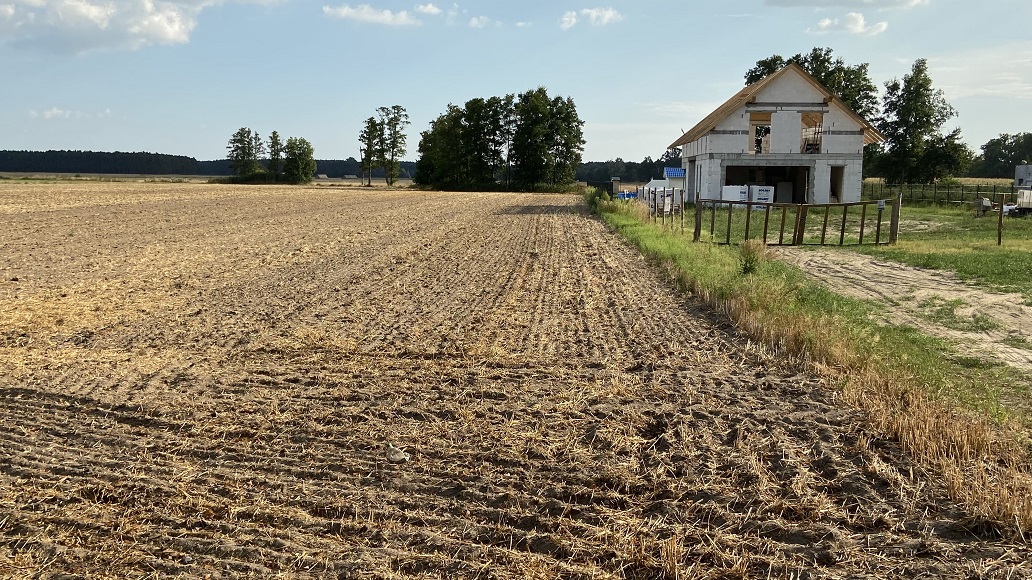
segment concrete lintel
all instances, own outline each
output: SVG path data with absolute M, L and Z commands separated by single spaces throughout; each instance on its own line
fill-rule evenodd
M 751 103 L 746 105 L 747 112 L 777 112 L 781 111 L 812 112 L 818 112 L 829 113 L 830 107 L 825 103 L 810 103 L 766 102 Z

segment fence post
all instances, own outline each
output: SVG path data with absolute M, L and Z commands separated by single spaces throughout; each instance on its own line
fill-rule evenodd
M 997 197 L 998 201 L 999 209 L 998 232 L 998 246 L 1002 246 L 1003 228 L 1004 206 L 1005 200 L 1001 197 Z M 995 193 L 996 187 L 994 184 L 994 195 Z
M 902 195 L 893 198 L 891 212 L 890 221 L 889 244 L 893 245 L 897 243 L 899 229 Z
M 804 241 L 808 207 L 804 204 L 800 204 L 798 207 L 796 219 L 796 230 L 794 233 L 793 245 L 803 245 Z
M 703 211 L 704 211 L 701 196 L 699 192 L 696 192 L 695 207 L 695 220 L 693 238 L 693 242 L 699 242 L 701 238 L 702 225 Z
M 732 227 L 733 207 L 733 202 L 728 201 L 728 218 L 727 223 L 726 242 L 727 246 L 731 244 L 731 231 Z
M 660 213 L 660 221 L 663 228 L 665 229 L 666 224 L 665 220 L 666 214 L 665 215 L 666 203 L 666 188 L 664 187 L 661 194 L 662 198 L 662 203 L 657 204 L 658 210 Z

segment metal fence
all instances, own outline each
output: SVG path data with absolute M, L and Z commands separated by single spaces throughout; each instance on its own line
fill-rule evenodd
M 1002 196 L 1016 196 L 1018 188 L 1011 186 L 1002 186 L 990 184 L 977 185 L 935 184 L 898 184 L 890 185 L 883 183 L 864 182 L 862 191 L 864 200 L 891 199 L 902 195 L 902 201 L 915 203 L 948 204 L 973 204 L 975 200 L 986 197 L 996 203 L 1000 201 Z M 1009 197 L 1004 197 L 1003 202 L 1009 201 Z

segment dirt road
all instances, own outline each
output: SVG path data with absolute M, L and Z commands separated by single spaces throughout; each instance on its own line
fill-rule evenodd
M 992 527 L 951 504 L 937 484 L 840 404 L 822 380 L 760 356 L 710 311 L 672 292 L 635 252 L 620 243 L 572 197 L 551 195 L 376 193 L 331 188 L 213 187 L 204 184 L 0 184 L 0 576 L 371 577 L 589 578 L 826 577 L 839 578 L 1032 578 L 1030 546 L 999 538 Z M 409 454 L 387 453 L 388 441 Z
M 1026 305 L 1021 295 L 994 292 L 964 282 L 949 272 L 926 270 L 849 252 L 784 247 L 776 251 L 783 259 L 798 266 L 837 293 L 878 302 L 882 307 L 885 320 L 915 327 L 931 335 L 945 338 L 968 356 L 1001 361 L 1019 370 L 1032 373 L 1032 306 Z

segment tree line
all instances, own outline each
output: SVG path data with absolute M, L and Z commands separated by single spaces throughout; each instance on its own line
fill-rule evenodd
M 317 169 L 313 147 L 305 138 L 290 137 L 284 142 L 275 130 L 270 134 L 267 145 L 258 133 L 245 126 L 236 131 L 227 144 L 229 164 L 237 181 L 248 182 L 277 182 L 284 181 L 295 184 L 311 183 Z
M 106 152 L 50 150 L 41 152 L 35 151 L 0 151 L 0 171 L 7 172 L 42 173 L 138 174 L 145 175 L 199 175 L 199 162 L 191 157 L 143 152 Z
M 451 104 L 421 135 L 414 179 L 418 185 L 449 190 L 552 190 L 564 188 L 573 182 L 581 165 L 584 142 L 583 125 L 572 98 L 550 97 L 543 86 L 520 94 L 471 99 L 461 107 Z
M 25 173 L 140 175 L 233 176 L 233 171 L 230 159 L 221 159 L 200 161 L 192 157 L 140 152 L 107 152 L 58 150 L 42 151 L 0 151 L 0 172 Z M 362 172 L 360 161 L 351 156 L 346 159 L 316 159 L 318 172 L 332 178 L 341 178 L 352 175 L 357 176 Z M 399 161 L 399 178 L 410 178 L 415 170 L 415 162 Z M 384 172 L 380 169 L 373 169 L 372 178 L 384 178 Z

